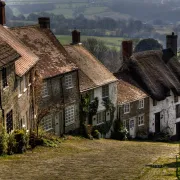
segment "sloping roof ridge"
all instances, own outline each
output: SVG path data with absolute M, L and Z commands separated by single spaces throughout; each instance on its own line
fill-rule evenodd
M 6 28 L 12 30 L 15 29 L 24 29 L 34 27 L 39 27 L 39 24 L 35 24 L 34 25 L 30 25 L 22 26 L 10 27 Z
M 77 45 L 64 45 L 68 47 L 68 46 L 72 47 L 70 46 L 78 46 L 76 47 L 80 46 L 81 47 L 91 55 L 101 67 L 102 67 L 109 73 L 113 76 L 115 77 L 113 78 L 117 79 L 111 82 L 119 81 L 118 80 L 114 75 L 114 74 L 107 69 L 100 61 L 101 60 L 99 60 L 86 48 L 81 44 Z M 107 84 L 109 83 L 105 83 L 103 84 Z M 85 74 L 87 73 L 85 72 L 84 72 Z M 91 77 L 90 79 L 92 80 Z M 83 71 L 83 70 L 82 69 L 82 71 Z

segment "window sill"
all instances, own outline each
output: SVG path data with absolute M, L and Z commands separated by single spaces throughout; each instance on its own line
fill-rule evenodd
M 29 82 L 28 87 L 31 86 L 31 82 L 30 84 Z
M 71 125 L 75 123 L 75 121 L 71 121 L 73 122 L 66 123 L 65 126 L 67 126 Z
M 72 89 L 73 87 L 74 86 L 70 87 L 66 87 L 66 89 Z
M 144 107 L 140 107 L 142 108 L 138 108 L 140 109 L 144 109 Z
M 96 124 L 97 126 L 100 125 L 104 124 L 104 122 L 103 122 Z
M 19 98 L 23 95 L 21 94 L 19 94 L 18 97 Z
M 129 114 L 131 112 L 124 112 L 124 114 Z
M 141 125 L 137 125 L 139 126 L 137 127 L 144 126 L 144 124 L 139 124 Z
M 42 96 L 42 98 L 45 98 L 50 96 L 48 95 L 44 95 L 46 96 Z
M 54 129 L 52 128 L 48 128 L 50 129 L 45 129 L 45 131 L 50 131 Z
M 5 91 L 10 87 L 8 86 L 4 87 L 3 86 L 3 91 Z
M 27 88 L 26 88 L 22 91 L 25 92 L 27 91 Z

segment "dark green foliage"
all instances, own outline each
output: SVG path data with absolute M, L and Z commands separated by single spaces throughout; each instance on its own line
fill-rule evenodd
M 100 139 L 100 133 L 97 129 L 93 131 L 92 134 L 93 138 L 98 139 Z
M 90 102 L 89 107 L 89 112 L 92 116 L 96 114 L 97 112 L 99 101 L 97 97 L 96 96 L 94 100 Z
M 8 146 L 7 148 L 8 142 L 8 138 L 5 128 L 3 128 L 1 129 L 0 138 L 0 155 L 6 154 L 7 152 L 7 150 Z
M 136 46 L 134 52 L 138 52 L 152 50 L 162 50 L 163 48 L 163 47 L 157 40 L 150 38 L 146 39 L 144 39 L 140 41 L 139 42 Z
M 8 136 L 8 143 L 7 154 L 10 155 L 14 154 L 16 151 L 16 145 L 17 145 L 14 135 L 14 133 L 10 134 Z

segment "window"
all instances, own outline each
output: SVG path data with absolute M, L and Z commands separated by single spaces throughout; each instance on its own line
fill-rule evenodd
M 174 93 L 174 101 L 175 103 L 178 102 L 178 95 L 175 95 Z
M 176 118 L 180 118 L 180 104 L 179 104 L 177 105 L 176 106 Z
M 65 78 L 65 83 L 66 89 L 74 88 L 73 87 L 72 75 L 66 75 Z
M 27 86 L 26 81 L 27 83 L 26 76 L 24 74 L 23 79 L 23 85 L 24 91 L 23 89 L 24 93 L 27 89 Z
M 144 115 L 140 115 L 139 117 L 138 115 L 138 124 L 139 126 L 144 125 Z
M 42 120 L 41 123 L 41 124 L 44 130 L 47 131 L 51 129 L 52 129 L 52 116 L 50 115 L 45 116 Z
M 19 98 L 22 94 L 23 90 L 23 79 L 21 77 L 18 81 L 18 92 L 19 96 L 18 94 Z
M 102 86 L 102 98 L 110 97 L 109 96 L 109 85 L 104 85 L 106 86 Z
M 92 91 L 89 91 L 89 96 L 90 102 L 94 100 L 94 90 L 90 90 Z
M 153 99 L 153 106 L 156 106 L 157 105 L 157 101 Z
M 97 114 L 97 124 L 101 124 L 101 123 L 105 122 L 106 118 L 106 115 L 105 111 L 103 111 L 98 113 Z
M 140 100 L 139 101 L 139 109 L 140 109 L 144 108 L 144 99 Z
M 10 133 L 13 129 L 13 115 L 12 110 L 6 114 L 6 125 L 7 133 Z
M 124 107 L 124 114 L 131 112 L 130 111 L 130 104 L 128 103 L 129 104 L 125 104 Z
M 75 119 L 74 121 L 74 105 L 72 105 L 65 108 L 65 124 L 66 126 L 71 124 L 74 123 Z
M 3 87 L 4 89 L 7 85 L 8 87 L 7 78 L 6 68 L 3 68 L 2 71 L 2 79 Z
M 50 94 L 48 94 L 48 90 L 47 81 L 45 81 L 44 83 L 43 81 L 42 92 L 42 97 L 46 97 Z

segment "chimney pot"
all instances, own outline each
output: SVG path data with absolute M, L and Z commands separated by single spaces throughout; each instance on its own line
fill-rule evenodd
M 40 28 L 49 29 L 50 29 L 50 18 L 48 17 L 39 17 L 38 20 L 40 27 Z
M 177 56 L 177 42 L 178 36 L 176 35 L 175 34 L 173 31 L 171 35 L 167 35 L 166 38 L 166 46 L 167 50 L 169 48 L 171 48 L 175 55 Z
M 80 42 L 80 32 L 75 29 L 76 30 L 72 31 L 72 44 L 79 44 Z
M 123 41 L 122 44 L 122 49 L 123 61 L 124 61 L 130 58 L 132 54 L 133 50 L 133 42 L 131 41 Z
M 3 25 L 6 23 L 5 16 L 5 5 L 6 5 L 4 1 L 0 1 L 0 24 Z

